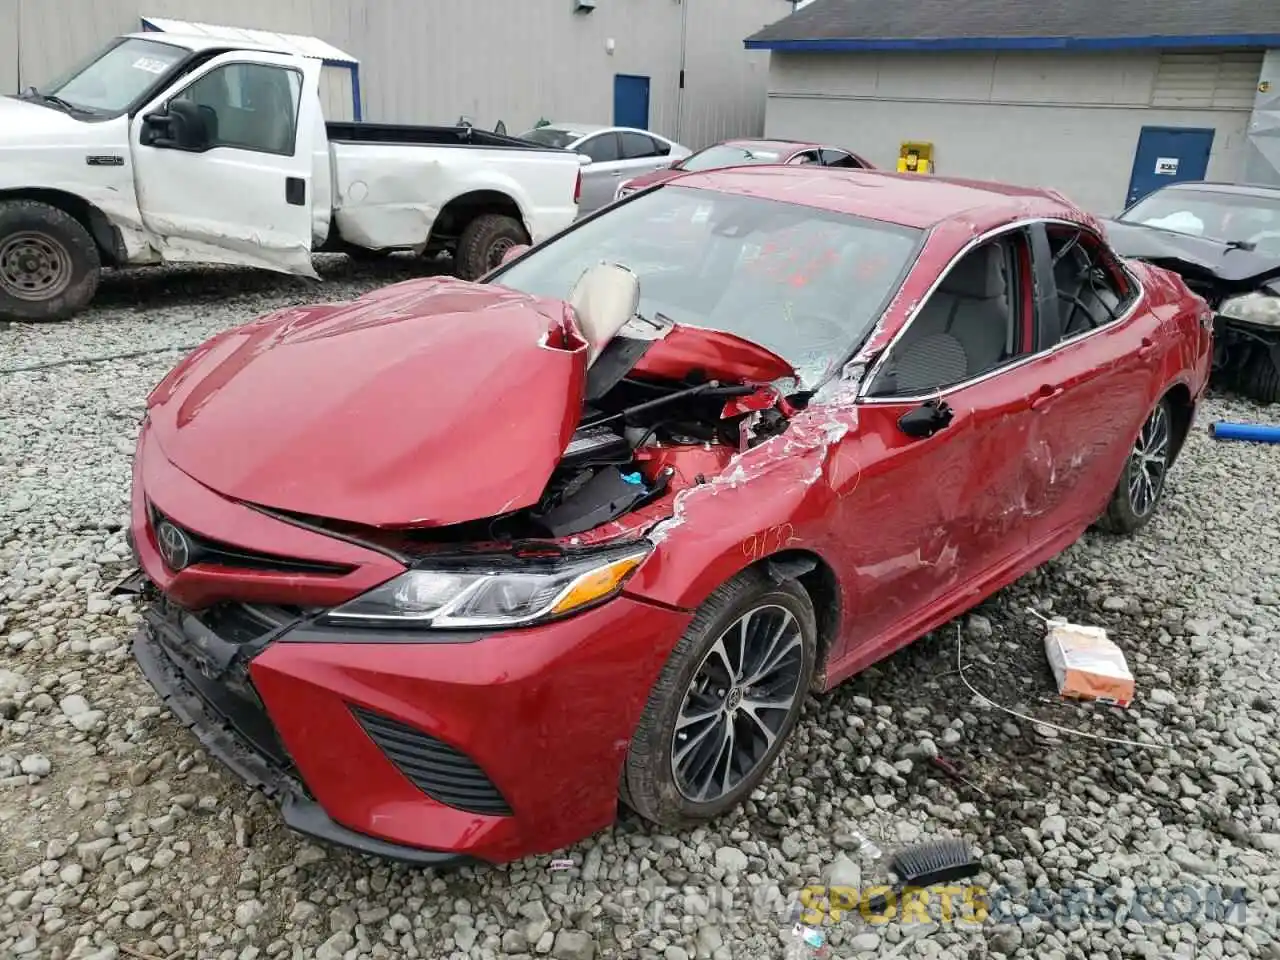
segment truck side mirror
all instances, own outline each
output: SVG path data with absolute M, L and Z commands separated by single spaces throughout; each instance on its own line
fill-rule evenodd
M 198 105 L 186 100 L 174 100 L 161 110 L 143 117 L 142 143 L 160 148 L 175 149 L 193 152 L 199 152 L 207 149 L 211 141 L 209 124 L 204 112 Z

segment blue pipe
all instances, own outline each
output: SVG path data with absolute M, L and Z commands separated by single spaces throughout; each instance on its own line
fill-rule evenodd
M 1272 425 L 1233 423 L 1225 421 L 1217 421 L 1209 425 L 1209 432 L 1211 436 L 1221 440 L 1236 440 L 1267 443 L 1280 443 L 1280 425 Z

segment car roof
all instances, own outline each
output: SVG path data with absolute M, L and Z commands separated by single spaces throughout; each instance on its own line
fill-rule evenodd
M 668 184 L 789 202 L 921 229 L 932 227 L 944 221 L 962 219 L 981 231 L 1021 215 L 1046 218 L 1063 217 L 1079 220 L 1088 216 L 1063 196 L 1051 190 L 956 178 L 803 165 L 799 166 L 757 165 L 681 174 Z
M 1155 192 L 1198 190 L 1202 192 L 1207 192 L 1273 198 L 1280 198 L 1280 187 L 1260 184 L 1208 181 L 1183 181 L 1166 186 Z

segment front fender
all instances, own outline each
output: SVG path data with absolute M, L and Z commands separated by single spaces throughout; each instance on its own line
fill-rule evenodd
M 691 610 L 703 603 L 712 591 L 747 568 L 785 551 L 803 550 L 824 558 L 831 535 L 828 526 L 834 499 L 830 474 L 844 426 L 820 425 L 792 430 L 736 457 L 721 475 L 702 485 L 683 490 L 677 497 L 673 516 L 655 527 L 649 535 L 658 547 L 628 584 L 626 593 L 678 609 Z

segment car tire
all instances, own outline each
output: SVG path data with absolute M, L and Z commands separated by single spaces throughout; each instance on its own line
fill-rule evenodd
M 472 220 L 462 232 L 455 256 L 456 275 L 465 280 L 476 280 L 500 264 L 502 255 L 513 246 L 530 243 L 529 238 L 521 222 L 513 217 L 497 214 L 483 214 Z
M 96 292 L 101 272 L 101 261 L 98 249 L 88 230 L 68 213 L 49 204 L 26 200 L 0 202 L 0 319 L 34 322 L 65 321 L 88 305 Z
M 647 821 L 672 829 L 716 818 L 739 804 L 765 776 L 799 719 L 814 671 L 817 653 L 817 622 L 811 599 L 800 583 L 790 580 L 779 583 L 753 568 L 721 586 L 703 603 L 673 651 L 652 690 L 624 762 L 619 792 L 622 801 Z M 778 706 L 756 712 L 745 705 L 755 702 L 743 689 L 763 698 L 764 688 L 746 683 L 720 685 L 728 673 L 722 651 L 732 659 L 745 632 L 748 660 L 737 659 L 739 680 L 767 681 Z M 697 754 L 715 741 L 719 741 L 710 771 L 717 775 L 712 789 L 698 790 Z M 728 730 L 736 730 L 742 750 L 734 780 L 721 748 Z M 771 637 L 777 668 L 752 678 L 752 667 L 766 666 Z M 675 756 L 677 737 L 685 744 L 686 757 Z M 705 718 L 689 719 L 705 712 Z
M 1167 397 L 1162 397 L 1146 419 L 1132 447 L 1106 510 L 1097 525 L 1107 532 L 1122 535 L 1135 533 L 1149 522 L 1156 510 L 1163 495 L 1175 440 L 1172 407 Z
M 1268 405 L 1280 402 L 1280 369 L 1272 358 L 1271 351 L 1265 348 L 1255 348 L 1239 378 L 1241 393 L 1248 398 L 1262 404 Z

